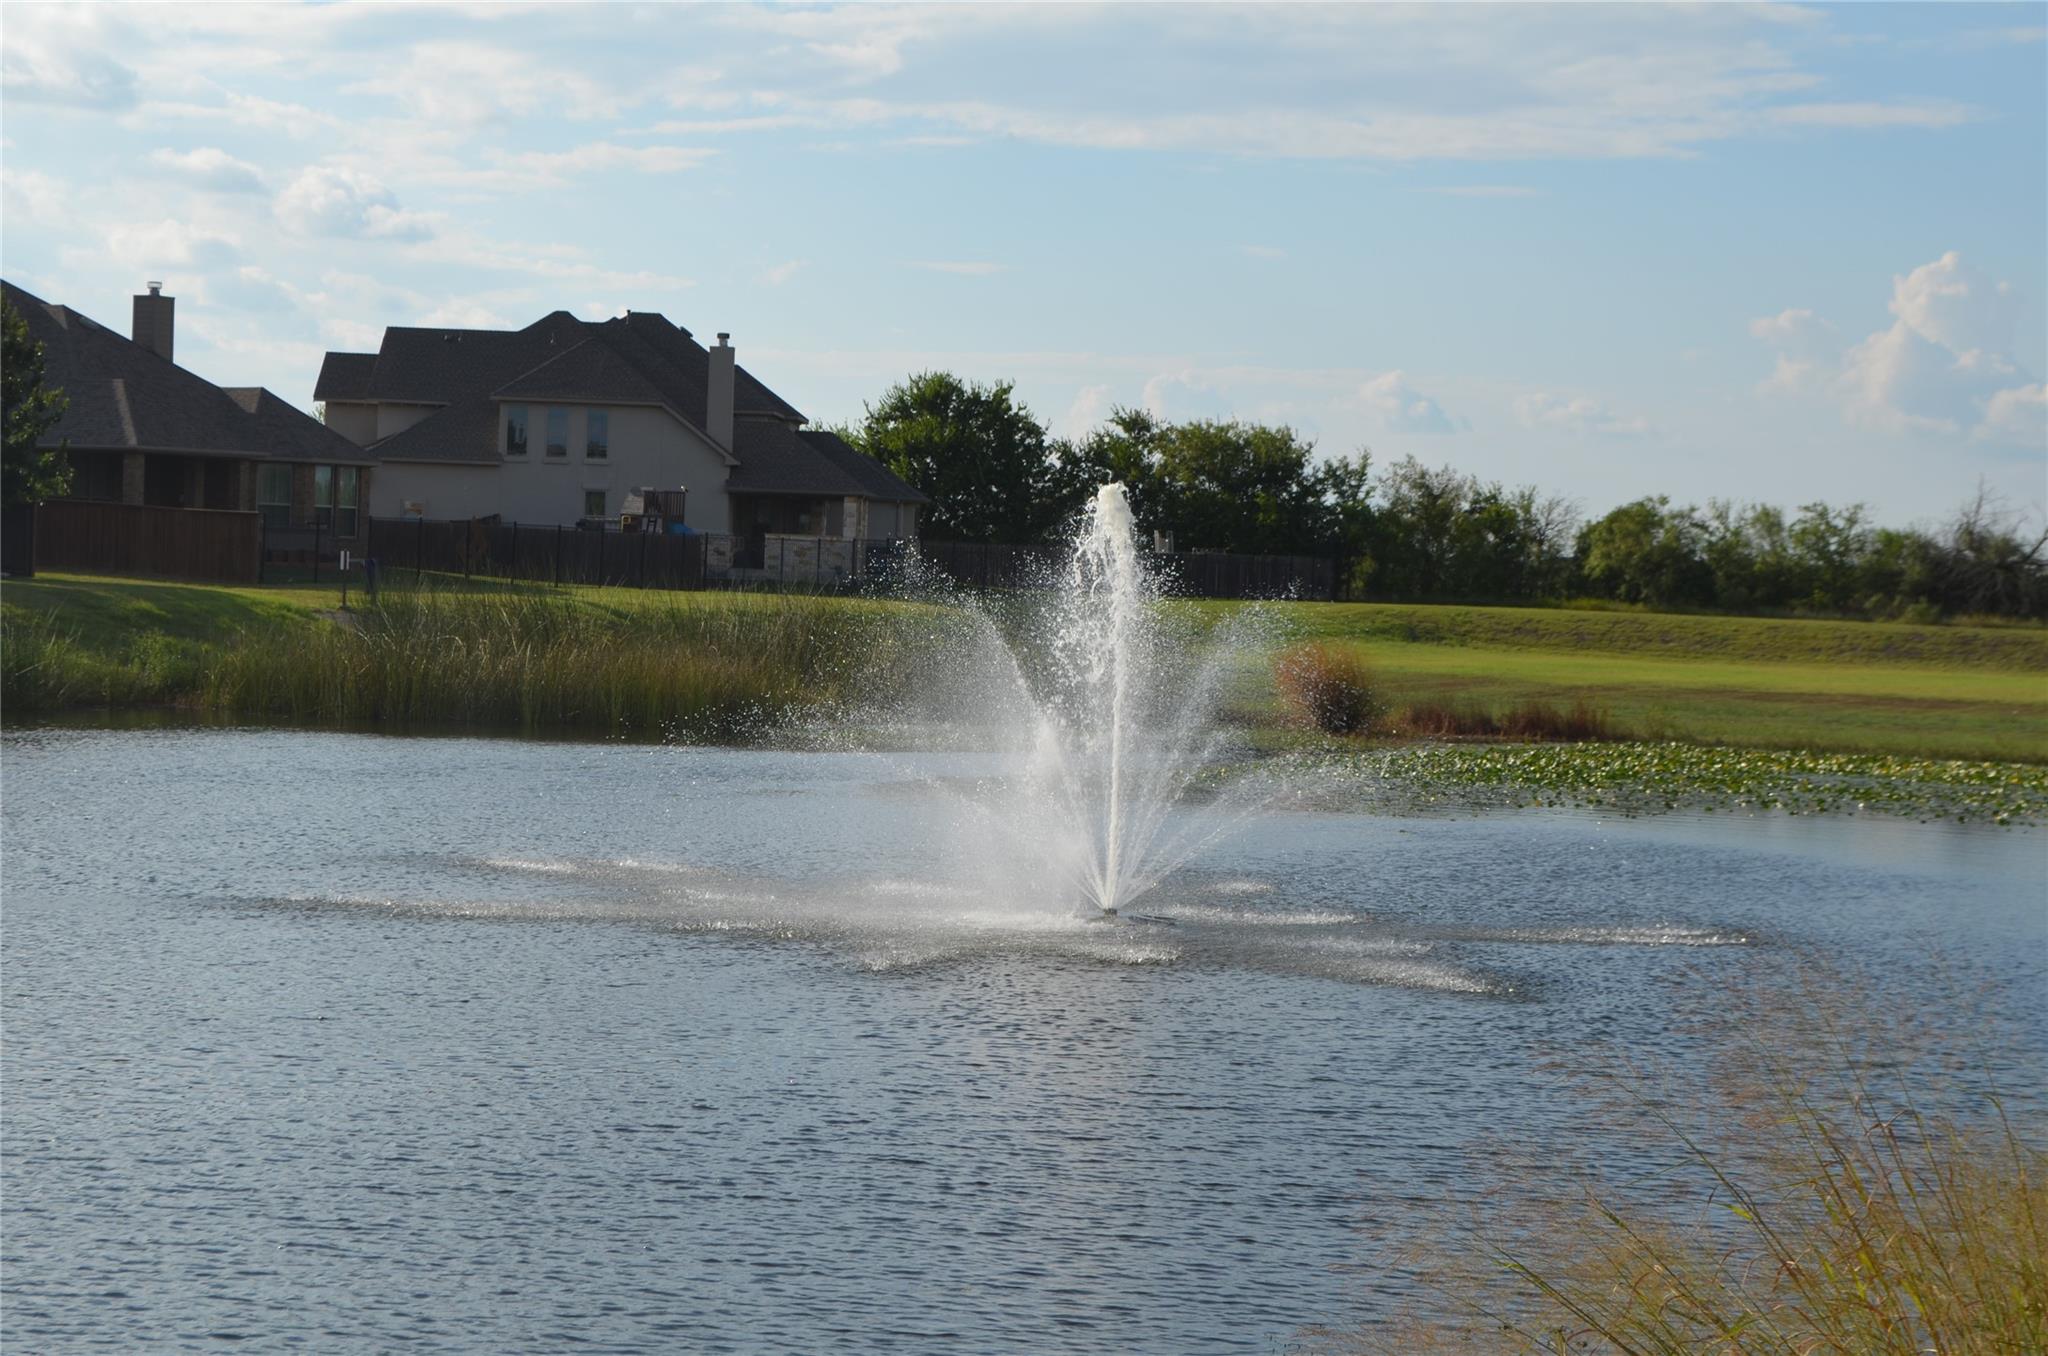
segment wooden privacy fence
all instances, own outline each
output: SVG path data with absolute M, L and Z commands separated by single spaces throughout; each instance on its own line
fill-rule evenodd
M 100 573 L 153 575 L 210 582 L 252 584 L 259 581 L 262 548 L 260 518 L 256 512 L 192 509 L 62 500 L 39 506 L 34 536 L 36 568 Z

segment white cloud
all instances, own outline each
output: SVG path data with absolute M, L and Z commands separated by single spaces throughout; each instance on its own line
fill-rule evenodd
M 2035 447 L 2048 444 L 2048 387 L 2040 382 L 1995 392 L 1986 403 L 1984 418 L 1972 434 L 1982 440 Z
M 239 256 L 239 243 L 232 238 L 168 218 L 160 221 L 116 224 L 105 231 L 106 251 L 115 263 L 131 271 L 185 267 L 209 270 L 227 267 Z
M 20 6 L 9 8 L 7 42 L 0 49 L 0 89 L 8 99 L 100 111 L 119 110 L 135 104 L 137 81 L 135 72 L 107 54 L 109 17 L 89 7 Z
M 1445 434 L 1455 431 L 1456 426 L 1437 401 L 1415 390 L 1402 371 L 1396 370 L 1381 375 L 1359 386 L 1359 395 L 1363 402 L 1376 413 L 1388 431 L 1396 433 Z
M 666 174 L 694 169 L 719 152 L 709 149 L 662 145 L 634 147 L 602 140 L 559 152 L 496 153 L 493 157 L 503 169 L 489 180 L 499 186 L 525 189 L 560 186 L 578 175 L 620 170 L 641 174 Z
M 43 224 L 59 224 L 70 219 L 73 196 L 71 186 L 53 176 L 40 171 L 0 168 L 0 208 L 4 208 L 4 216 L 13 219 L 17 225 L 27 220 Z
M 1976 120 L 1979 115 L 1967 106 L 1945 101 L 1925 101 L 1890 103 L 1867 101 L 1863 102 L 1821 102 L 1788 106 L 1772 110 L 1770 116 L 1773 121 L 1790 125 L 1847 130 L 1865 130 L 1909 127 L 1927 129 L 1951 128 Z
M 984 261 L 914 261 L 914 266 L 930 271 L 962 276 L 988 276 L 1008 271 L 1010 265 Z
M 457 298 L 449 300 L 419 316 L 416 324 L 425 327 L 446 327 L 456 329 L 508 329 L 517 327 L 515 322 L 483 305 L 467 299 Z
M 201 188 L 219 192 L 260 192 L 264 187 L 261 173 L 255 165 L 236 158 L 217 147 L 197 147 L 185 152 L 162 148 L 152 152 L 149 158 L 152 164 Z
M 1069 406 L 1058 430 L 1062 435 L 1071 438 L 1079 438 L 1106 422 L 1114 408 L 1112 388 L 1104 383 L 1080 386 Z
M 1803 352 L 1811 348 L 1825 336 L 1832 335 L 1833 329 L 1811 309 L 1788 308 L 1775 316 L 1759 318 L 1750 323 L 1749 329 L 1752 336 L 1778 347 L 1796 349 Z
M 1994 283 L 1964 266 L 1957 252 L 1951 251 L 1895 280 L 1890 311 L 1912 331 L 1933 342 L 1959 352 L 1986 349 L 2002 352 L 2009 348 L 2015 317 L 2015 298 L 2010 282 Z
M 1246 244 L 1241 247 L 1243 253 L 1250 257 L 1271 260 L 1282 260 L 1288 257 L 1287 251 L 1283 248 L 1273 246 L 1256 244 Z
M 278 220 L 291 230 L 304 235 L 395 240 L 419 240 L 432 235 L 431 222 L 421 214 L 400 209 L 390 191 L 372 175 L 345 166 L 317 165 L 305 168 L 278 196 L 274 208 Z
M 224 93 L 219 102 L 205 103 L 182 100 L 153 101 L 144 104 L 121 121 L 139 130 L 159 129 L 165 120 L 220 123 L 243 130 L 280 133 L 298 140 L 349 133 L 356 128 L 349 120 L 302 105 L 232 91 Z
M 2017 298 L 2009 282 L 1994 282 L 1966 265 L 1957 252 L 1951 251 L 1894 279 L 1889 309 L 1895 321 L 1839 353 L 1830 352 L 1834 331 L 1810 311 L 1794 309 L 1751 323 L 1751 334 L 1776 348 L 1775 371 L 1759 388 L 1772 393 L 1820 393 L 1836 401 L 1850 423 L 1879 430 L 2039 446 L 2044 440 L 2036 407 L 2040 389 L 2008 356 L 2017 318 Z
M 1624 416 L 1587 396 L 1564 396 L 1542 391 L 1525 393 L 1514 401 L 1516 417 L 1528 428 L 1560 431 L 1577 435 L 1598 435 L 1616 437 L 1642 436 L 1652 431 L 1649 422 L 1640 416 Z
M 621 81 L 598 81 L 574 69 L 559 52 L 540 60 L 513 48 L 472 41 L 438 40 L 409 45 L 402 61 L 394 61 L 372 78 L 347 85 L 344 92 L 373 94 L 391 99 L 411 116 L 433 128 L 472 128 L 509 117 L 537 114 L 581 120 L 612 117 L 639 100 Z
M 802 269 L 806 266 L 807 260 L 795 259 L 771 267 L 763 272 L 763 280 L 772 286 L 781 286 L 786 284 Z

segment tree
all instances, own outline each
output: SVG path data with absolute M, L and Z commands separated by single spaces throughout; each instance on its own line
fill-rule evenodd
M 1173 531 L 1177 546 L 1244 553 L 1311 554 L 1330 548 L 1330 511 L 1323 497 L 1324 483 L 1310 467 L 1313 445 L 1286 426 L 1247 424 L 1236 421 L 1199 420 L 1159 426 L 1153 442 L 1157 457 L 1152 502 L 1162 525 Z
M 70 469 L 63 445 L 51 448 L 39 446 L 47 431 L 60 420 L 68 404 L 63 392 L 44 385 L 44 346 L 31 337 L 25 319 L 10 305 L 0 301 L 0 388 L 4 388 L 4 453 L 0 453 L 0 503 L 9 508 L 35 505 L 69 491 Z
M 1667 497 L 1657 496 L 1623 505 L 1580 531 L 1577 543 L 1580 567 L 1587 584 L 1604 595 L 1657 607 L 1710 604 L 1713 597 L 1714 575 L 1704 556 L 1708 527 L 1694 507 L 1672 508 Z
M 1077 507 L 1082 486 L 1073 463 L 1029 411 L 1014 401 L 1012 383 L 968 383 L 948 372 L 924 372 L 891 387 L 877 403 L 866 408 L 864 421 L 848 440 L 933 500 L 923 515 L 922 533 L 931 539 L 988 542 L 1034 542 L 1049 536 Z

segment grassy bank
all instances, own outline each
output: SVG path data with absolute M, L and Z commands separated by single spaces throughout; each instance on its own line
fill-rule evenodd
M 388 590 L 379 601 L 340 612 L 331 589 L 241 589 L 59 577 L 6 586 L 2 703 L 11 722 L 81 707 L 169 706 L 217 716 L 318 725 L 475 728 L 659 737 L 743 738 L 798 711 L 885 690 L 913 647 L 928 646 L 949 622 L 940 610 L 901 604 L 761 595 L 652 593 L 632 590 L 489 587 L 458 592 Z
M 339 615 L 334 587 L 233 588 L 66 576 L 9 582 L 0 596 L 5 625 L 3 715 L 15 723 L 74 708 L 166 706 L 233 717 L 397 726 L 430 723 L 653 736 L 674 730 L 721 738 L 763 713 L 839 700 L 862 682 L 908 667 L 897 661 L 948 625 L 946 610 L 860 600 L 475 583 L 447 593 L 387 591 L 383 604 Z M 1567 610 L 1303 603 L 1267 605 L 1264 632 L 1276 647 L 1311 640 L 1357 659 L 1383 708 L 1412 717 L 1389 728 L 1425 737 L 1474 732 L 1543 736 L 1543 710 L 1598 718 L 1561 721 L 1557 734 L 1596 729 L 1620 739 L 1897 757 L 2048 762 L 2048 629 L 2020 627 L 1926 626 Z M 1287 717 L 1263 672 L 1248 683 L 1238 717 L 1253 728 L 1277 731 Z M 1174 604 L 1198 625 L 1234 617 L 1243 604 Z

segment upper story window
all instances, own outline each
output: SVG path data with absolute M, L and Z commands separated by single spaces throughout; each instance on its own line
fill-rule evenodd
M 323 528 L 331 528 L 333 524 L 333 513 L 334 467 L 323 465 L 314 468 L 314 516 L 317 525 Z
M 510 456 L 524 456 L 527 452 L 527 427 L 528 411 L 525 405 L 509 405 L 506 410 L 505 455 Z
M 567 457 L 569 412 L 565 407 L 550 407 L 547 412 L 547 438 L 545 455 L 549 457 Z
M 592 459 L 603 459 L 608 457 L 608 410 L 591 409 L 586 411 L 586 457 Z

